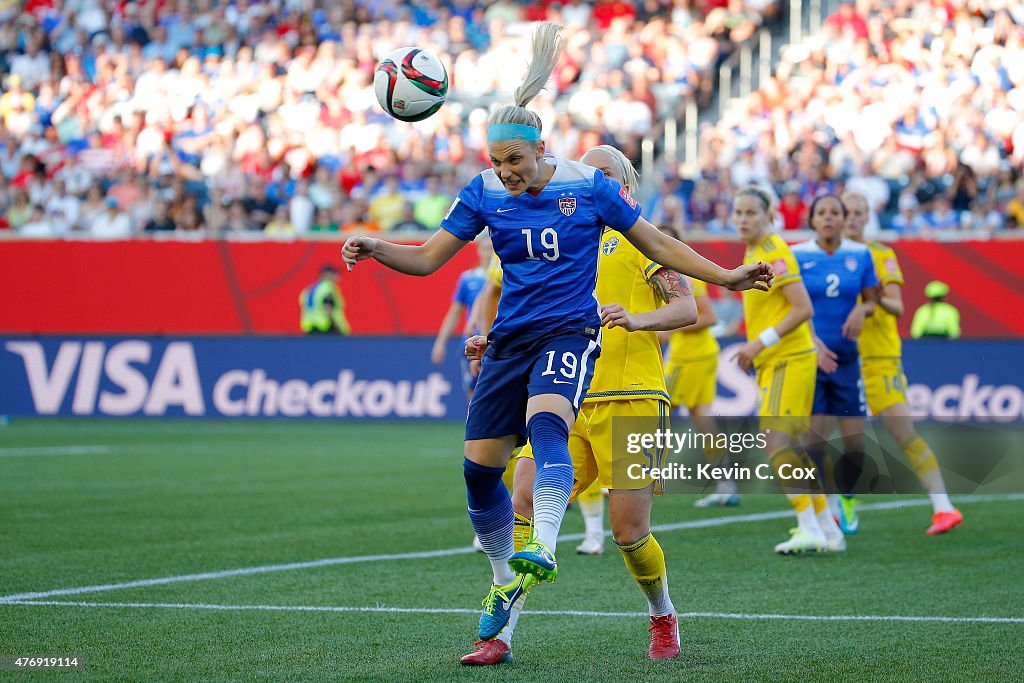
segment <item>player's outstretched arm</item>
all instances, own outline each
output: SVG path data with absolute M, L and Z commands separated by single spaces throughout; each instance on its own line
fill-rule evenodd
M 625 234 L 626 238 L 646 256 L 653 261 L 678 272 L 708 283 L 724 286 L 734 291 L 757 289 L 764 291 L 770 288 L 774 273 L 769 264 L 759 263 L 741 266 L 732 270 L 725 269 L 697 253 L 686 244 L 664 234 L 641 216 Z
M 654 276 L 650 282 L 665 304 L 656 309 L 645 313 L 631 314 L 619 304 L 608 304 L 601 307 L 602 324 L 610 328 L 623 327 L 631 332 L 640 330 L 657 331 L 673 330 L 694 324 L 697 319 L 697 305 L 689 286 L 684 277 L 676 272 L 662 268 Z
M 390 269 L 409 275 L 424 276 L 434 273 L 469 242 L 459 239 L 446 230 L 438 229 L 423 245 L 403 245 L 365 236 L 353 236 L 348 239 L 342 249 L 342 257 L 350 272 L 358 261 L 373 258 Z

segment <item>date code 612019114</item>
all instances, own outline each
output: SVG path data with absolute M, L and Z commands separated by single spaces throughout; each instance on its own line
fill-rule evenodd
M 6 656 L 0 655 L 0 670 L 60 669 L 68 669 L 79 668 L 83 661 L 82 657 L 77 655 L 24 655 Z

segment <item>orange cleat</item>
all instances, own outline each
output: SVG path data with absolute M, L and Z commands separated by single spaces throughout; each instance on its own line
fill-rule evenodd
M 930 536 L 941 534 L 949 531 L 963 522 L 963 514 L 958 510 L 955 509 L 949 512 L 937 512 L 933 515 L 931 526 L 926 530 L 926 534 Z
M 476 641 L 474 644 L 476 648 L 473 652 L 464 656 L 460 660 L 461 664 L 469 666 L 489 666 L 512 661 L 512 654 L 509 646 L 503 641 L 496 639 L 482 641 Z
M 674 659 L 680 654 L 680 642 L 677 616 L 674 614 L 663 616 L 652 616 L 649 631 L 651 635 L 651 641 L 648 654 L 650 659 Z

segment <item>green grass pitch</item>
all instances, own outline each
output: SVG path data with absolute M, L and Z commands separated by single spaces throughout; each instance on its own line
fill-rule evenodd
M 480 600 L 488 587 L 489 567 L 482 555 L 461 551 L 471 540 L 461 468 L 460 424 L 18 420 L 0 432 L 0 655 L 78 654 L 83 668 L 62 674 L 69 680 L 387 680 L 632 681 L 655 680 L 1021 680 L 1024 676 L 1024 497 L 957 498 L 966 519 L 964 526 L 940 538 L 925 537 L 930 508 L 867 509 L 845 555 L 785 559 L 770 552 L 793 522 L 783 517 L 665 530 L 657 534 L 668 559 L 671 593 L 682 618 L 683 655 L 671 663 L 645 660 L 648 637 L 643 600 L 609 540 L 605 555 L 595 558 L 574 555 L 575 540 L 559 544 L 560 579 L 532 591 L 516 635 L 514 664 L 486 670 L 462 669 L 457 658 L 472 649 Z M 780 496 L 748 496 L 740 508 L 724 511 L 695 510 L 692 495 L 669 495 L 656 500 L 654 524 L 666 525 L 787 510 Z M 795 617 L 1003 617 L 1007 621 L 801 619 Z M 581 532 L 579 512 L 571 509 L 563 533 Z M 76 604 L 11 604 L 10 595 L 49 593 L 20 601 Z M 400 557 L 349 562 L 335 560 L 383 554 Z M 0 679 L 35 678 L 3 670 Z M 454 550 L 410 559 L 408 553 Z M 871 498 L 871 504 L 914 496 Z M 108 586 L 171 577 L 171 581 Z

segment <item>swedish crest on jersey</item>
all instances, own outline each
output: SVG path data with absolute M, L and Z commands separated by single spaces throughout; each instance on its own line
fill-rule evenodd
M 610 256 L 616 250 L 619 245 L 619 238 L 613 235 L 602 243 L 602 253 L 607 256 Z
M 558 206 L 561 213 L 567 217 L 571 216 L 576 211 L 577 201 L 576 197 L 571 195 L 567 196 L 561 196 L 558 200 Z

